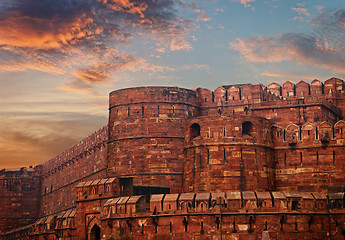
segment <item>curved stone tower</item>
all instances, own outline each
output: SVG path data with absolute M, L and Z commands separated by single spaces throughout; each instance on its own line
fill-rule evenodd
M 198 108 L 195 91 L 174 87 L 140 87 L 138 88 L 131 88 L 114 91 L 110 93 L 109 106 L 109 131 L 108 154 L 108 176 L 133 177 L 134 185 L 168 186 L 172 192 L 180 192 L 182 187 L 183 163 L 183 146 L 184 138 L 183 123 L 185 120 L 198 114 Z
M 233 116 L 229 117 L 212 115 L 194 118 L 188 121 L 186 126 L 184 179 L 183 188 L 183 192 L 205 192 L 235 190 L 254 190 L 263 191 L 274 190 L 274 153 L 271 130 L 271 124 L 269 120 L 259 117 L 239 116 Z

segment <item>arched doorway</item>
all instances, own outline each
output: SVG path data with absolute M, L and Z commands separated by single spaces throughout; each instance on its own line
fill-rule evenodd
M 100 227 L 99 229 L 98 225 L 94 225 L 91 230 L 90 235 L 90 240 L 100 240 Z

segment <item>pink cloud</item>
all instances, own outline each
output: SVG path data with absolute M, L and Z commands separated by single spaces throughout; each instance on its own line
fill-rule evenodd
M 251 7 L 253 6 L 249 3 L 255 2 L 255 0 L 233 0 L 234 2 L 238 2 L 242 4 L 245 8 L 250 7 Z
M 288 80 L 293 81 L 298 81 L 302 79 L 307 80 L 312 80 L 316 78 L 318 76 L 309 74 L 298 73 L 292 72 L 294 73 L 282 71 L 276 71 L 274 72 L 265 72 L 261 74 L 263 76 L 276 79 L 273 81 L 280 82 L 284 82 Z
M 297 15 L 302 15 L 302 14 L 306 16 L 310 16 L 310 14 L 307 8 L 290 8 L 293 10 L 299 14 Z
M 210 21 L 211 19 L 206 13 L 204 9 L 199 8 L 195 8 L 197 9 L 194 9 L 194 13 L 195 12 L 199 13 L 199 16 L 197 18 L 198 21 Z
M 328 69 L 337 73 L 345 73 L 345 43 L 343 40 L 345 37 L 345 11 L 339 10 L 330 14 L 321 16 L 314 20 L 314 22 L 317 26 L 316 33 L 310 35 L 298 33 L 289 33 L 274 37 L 267 37 L 249 38 L 245 39 L 237 38 L 236 41 L 230 43 L 230 48 L 239 52 L 247 61 L 254 62 L 265 62 L 270 63 L 286 61 L 292 61 L 306 65 L 311 65 Z

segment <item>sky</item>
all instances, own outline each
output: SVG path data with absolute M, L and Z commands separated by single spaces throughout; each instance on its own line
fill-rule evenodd
M 332 77 L 345 78 L 345 0 L 310 0 L 306 1 L 284 0 L 203 0 L 199 1 L 175 0 L 0 0 L 0 168 L 8 168 L 34 166 L 43 163 L 78 141 L 107 124 L 109 92 L 117 89 L 141 86 L 177 86 L 187 88 L 203 87 L 212 90 L 222 85 L 250 83 L 267 85 L 272 82 L 283 83 L 288 80 L 296 83 L 301 80 L 309 82 L 315 79 L 324 81 Z

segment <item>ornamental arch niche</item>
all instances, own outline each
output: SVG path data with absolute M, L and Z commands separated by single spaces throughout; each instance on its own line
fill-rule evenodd
M 321 140 L 322 141 L 329 141 L 330 139 L 334 137 L 333 131 L 333 127 L 330 123 L 326 122 L 323 122 L 319 125 L 318 130 L 318 134 L 317 138 Z
M 302 137 L 301 135 L 302 140 L 308 140 L 312 141 L 312 140 L 316 139 L 316 129 L 315 131 L 316 127 L 313 124 L 309 123 L 307 123 L 303 125 L 301 129 Z

